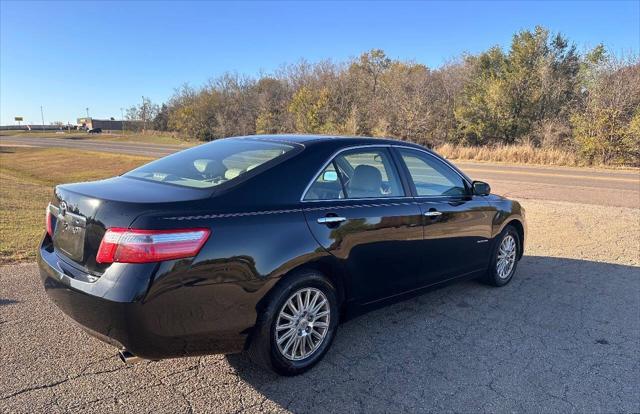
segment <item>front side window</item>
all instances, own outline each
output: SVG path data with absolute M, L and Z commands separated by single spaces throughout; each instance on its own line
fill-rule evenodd
M 277 158 L 292 150 L 293 146 L 286 144 L 248 139 L 223 139 L 177 153 L 157 160 L 126 173 L 125 176 L 195 188 L 212 188 L 241 176 L 259 166 Z
M 351 150 L 338 155 L 317 178 L 306 193 L 305 200 L 322 200 L 399 197 L 405 195 L 397 173 L 388 152 L 384 147 L 374 149 L 363 149 Z
M 408 169 L 412 179 L 415 185 L 418 196 L 461 196 L 467 193 L 463 178 L 448 166 L 434 157 L 424 153 L 412 150 L 400 149 L 400 153 Z

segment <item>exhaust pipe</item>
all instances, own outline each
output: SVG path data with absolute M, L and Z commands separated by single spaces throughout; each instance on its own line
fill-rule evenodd
M 127 349 L 123 349 L 118 352 L 118 354 L 119 358 L 126 364 L 130 365 L 131 364 L 135 364 L 141 361 L 143 359 L 133 354 L 129 351 Z

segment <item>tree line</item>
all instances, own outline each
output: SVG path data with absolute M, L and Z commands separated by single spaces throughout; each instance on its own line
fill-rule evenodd
M 313 64 L 303 61 L 282 67 L 273 74 L 251 77 L 227 73 L 196 88 L 186 85 L 176 89 L 172 97 L 160 106 L 147 100 L 127 111 L 129 119 L 138 119 L 156 130 L 169 131 L 206 141 L 229 136 L 280 133 L 308 133 L 383 136 L 403 139 L 434 147 L 444 144 L 476 146 L 514 145 L 523 144 L 544 148 L 559 148 L 577 152 L 586 163 L 640 165 L 640 61 L 637 56 L 622 58 L 612 55 L 601 45 L 581 54 L 565 36 L 551 33 L 543 27 L 516 32 L 508 49 L 495 46 L 482 53 L 464 55 L 434 70 L 419 62 L 392 60 L 381 50 L 374 49 L 346 62 L 323 61 Z

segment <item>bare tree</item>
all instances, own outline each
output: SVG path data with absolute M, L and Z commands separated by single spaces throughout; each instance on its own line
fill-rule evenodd
M 142 100 L 140 104 L 132 106 L 127 109 L 126 115 L 126 119 L 130 121 L 141 121 L 142 125 L 141 128 L 144 134 L 150 125 L 151 127 L 153 121 L 159 113 L 160 107 L 159 105 L 155 104 L 147 97 L 142 96 Z

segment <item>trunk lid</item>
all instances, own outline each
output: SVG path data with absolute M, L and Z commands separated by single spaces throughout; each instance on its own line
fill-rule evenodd
M 196 200 L 210 198 L 211 191 L 181 187 L 124 177 L 116 177 L 110 179 L 90 182 L 60 185 L 56 187 L 50 204 L 49 211 L 53 219 L 53 244 L 57 254 L 65 262 L 94 275 L 99 275 L 110 265 L 96 263 L 96 255 L 106 229 L 115 227 L 128 228 L 135 219 L 142 214 L 175 208 Z

